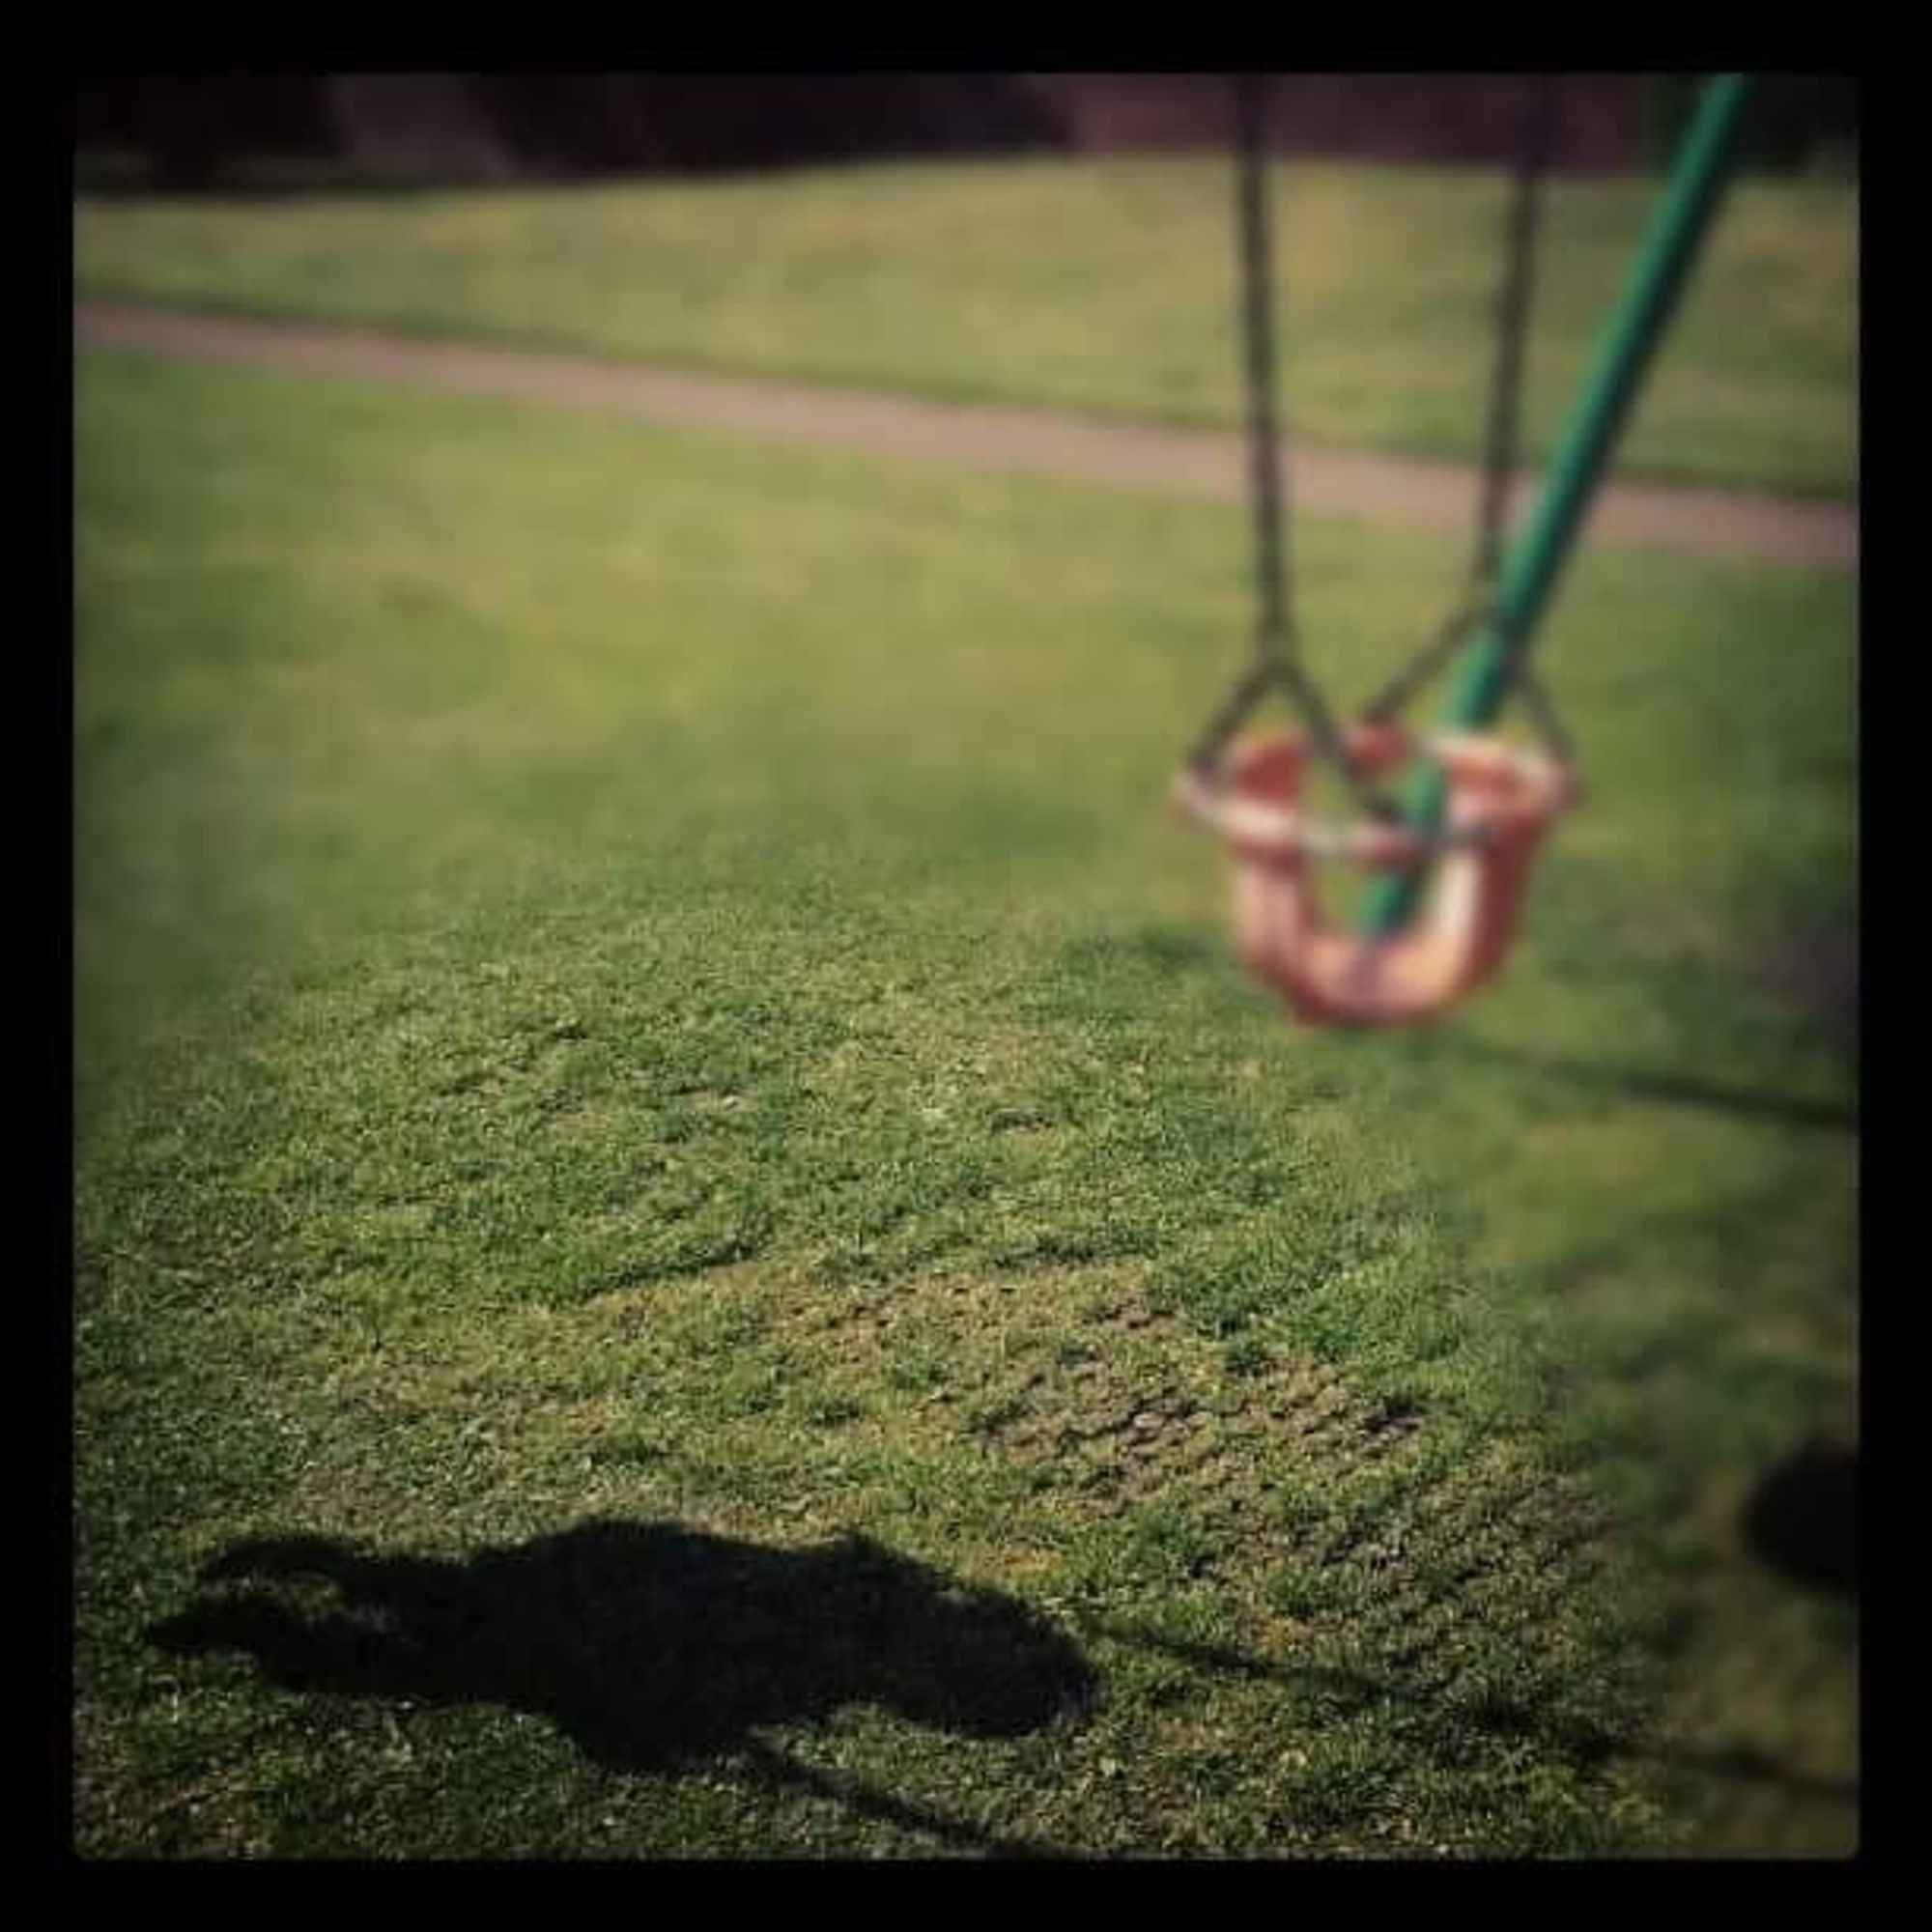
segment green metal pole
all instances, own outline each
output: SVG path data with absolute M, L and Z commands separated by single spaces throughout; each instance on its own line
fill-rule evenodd
M 1510 669 L 1519 651 L 1526 652 L 1550 599 L 1632 405 L 1722 194 L 1749 85 L 1748 77 L 1730 73 L 1707 82 L 1666 187 L 1628 276 L 1531 516 L 1506 560 L 1492 621 L 1471 642 L 1444 722 L 1453 730 L 1472 729 L 1491 724 L 1507 695 Z M 1412 874 L 1383 878 L 1371 897 L 1366 921 L 1370 933 L 1391 933 L 1409 918 L 1422 881 Z M 1411 821 L 1434 830 L 1447 808 L 1443 774 L 1433 766 L 1421 773 L 1409 800 Z

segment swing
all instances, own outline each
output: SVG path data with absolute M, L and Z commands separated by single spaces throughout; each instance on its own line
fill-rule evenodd
M 1495 589 L 1505 519 L 1527 307 L 1535 189 L 1548 130 L 1548 82 L 1537 84 L 1524 123 L 1503 288 L 1471 594 L 1418 656 L 1367 708 L 1361 723 L 1342 732 L 1298 660 L 1286 600 L 1278 440 L 1273 421 L 1265 206 L 1257 77 L 1244 75 L 1241 90 L 1241 203 L 1249 387 L 1262 612 L 1256 659 L 1209 726 L 1175 785 L 1179 805 L 1221 836 L 1233 860 L 1235 945 L 1245 965 L 1309 1024 L 1378 1026 L 1431 1020 L 1495 975 L 1510 953 L 1533 865 L 1555 819 L 1578 796 L 1568 741 L 1522 658 L 1522 638 L 1506 644 L 1503 691 L 1524 696 L 1545 745 L 1541 753 L 1520 750 L 1494 736 L 1462 732 L 1416 743 L 1398 714 L 1434 669 L 1481 629 L 1498 629 Z M 1320 867 L 1339 859 L 1389 876 L 1407 911 L 1388 931 L 1348 931 L 1323 910 Z M 1444 793 L 1436 822 L 1408 823 L 1379 786 L 1387 776 L 1424 759 L 1434 768 Z M 1336 826 L 1312 818 L 1304 806 L 1311 763 L 1320 758 L 1338 770 L 1363 810 L 1357 822 Z M 1280 688 L 1302 717 L 1304 729 L 1236 740 L 1236 728 L 1271 687 Z
M 1182 780 L 1182 806 L 1222 834 L 1235 862 L 1234 923 L 1237 952 L 1251 972 L 1283 994 L 1299 1019 L 1317 1024 L 1385 1025 L 1431 1020 L 1499 970 L 1508 952 L 1534 860 L 1552 820 L 1575 797 L 1570 771 L 1555 760 L 1473 735 L 1438 736 L 1427 748 L 1448 777 L 1446 827 L 1432 838 L 1406 824 L 1373 817 L 1338 830 L 1312 821 L 1299 807 L 1314 742 L 1303 733 L 1250 740 L 1228 757 L 1220 782 L 1211 785 L 1190 771 Z M 1381 872 L 1412 871 L 1428 862 L 1436 856 L 1430 909 L 1390 935 L 1366 937 L 1343 929 L 1323 912 L 1317 863 L 1334 857 Z M 1344 749 L 1354 770 L 1376 777 L 1412 758 L 1417 747 L 1396 724 L 1364 724 L 1348 732 Z

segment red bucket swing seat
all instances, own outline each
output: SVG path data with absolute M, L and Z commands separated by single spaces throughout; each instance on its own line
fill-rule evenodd
M 1448 793 L 1445 824 L 1437 834 L 1371 819 L 1341 828 L 1310 819 L 1302 802 L 1314 743 L 1305 733 L 1280 733 L 1238 741 L 1208 773 L 1190 769 L 1178 787 L 1182 808 L 1220 833 L 1234 859 L 1234 924 L 1237 950 L 1251 972 L 1283 994 L 1298 1017 L 1309 1023 L 1373 1026 L 1428 1021 L 1496 973 L 1511 948 L 1529 877 L 1546 834 L 1577 794 L 1572 772 L 1557 760 L 1483 736 L 1438 735 L 1426 748 L 1443 766 Z M 1433 860 L 1435 876 L 1423 905 L 1406 927 L 1388 936 L 1369 936 L 1339 926 L 1324 911 L 1319 882 L 1320 862 L 1339 858 L 1377 871 L 1414 870 Z M 1350 728 L 1344 741 L 1350 766 L 1373 781 L 1410 761 L 1419 748 L 1398 724 L 1377 721 Z

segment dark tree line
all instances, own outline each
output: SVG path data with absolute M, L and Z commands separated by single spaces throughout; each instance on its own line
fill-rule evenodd
M 883 156 L 1222 147 L 1229 136 L 1228 85 L 1217 74 L 938 74 L 418 73 L 370 74 L 236 73 L 83 76 L 74 91 L 73 140 L 82 157 L 132 161 L 137 182 L 178 188 L 259 184 L 280 167 L 375 183 L 574 177 L 766 168 Z M 1520 81 L 1507 74 L 1279 74 L 1270 92 L 1269 141 L 1281 151 L 1447 162 L 1502 162 L 1513 152 Z M 1661 158 L 1681 130 L 1696 90 L 1696 76 L 1566 75 L 1553 165 L 1587 170 L 1633 168 Z M 1856 156 L 1861 91 L 1853 75 L 1782 75 L 1761 86 L 1747 135 L 1748 164 L 1802 167 L 1823 151 Z

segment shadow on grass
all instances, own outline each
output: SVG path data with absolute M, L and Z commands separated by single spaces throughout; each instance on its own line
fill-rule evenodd
M 1857 1463 L 1854 1454 L 1812 1443 L 1770 1471 L 1753 1490 L 1744 1512 L 1744 1531 L 1748 1544 L 1758 1560 L 1787 1579 L 1819 1591 L 1856 1598 L 1858 1591 L 1857 1510 Z
M 173 1655 L 243 1651 L 270 1683 L 290 1690 L 505 1706 L 550 1719 L 595 1762 L 627 1772 L 664 1772 L 731 1753 L 743 1754 L 759 1781 L 785 1781 L 940 1836 L 983 1846 L 996 1841 L 941 1815 L 798 1764 L 756 1737 L 760 1726 L 823 1720 L 846 1705 L 872 1704 L 926 1726 L 982 1739 L 1020 1736 L 1092 1702 L 1097 1679 L 1075 1644 L 1020 1603 L 988 1589 L 969 1587 L 858 1537 L 801 1550 L 773 1549 L 660 1522 L 589 1521 L 558 1534 L 453 1560 L 372 1553 L 327 1538 L 298 1537 L 240 1543 L 203 1568 L 198 1600 L 147 1634 Z
M 1857 1107 L 1714 1082 L 1675 1071 L 1659 1071 L 1611 1061 L 1590 1061 L 1527 1051 L 1447 1029 L 1428 1042 L 1431 1050 L 1542 1078 L 1641 1099 L 1778 1121 L 1785 1123 L 1856 1134 L 1859 1124 Z
M 1556 1749 L 1583 1767 L 1598 1767 L 1614 1760 L 1641 1760 L 1675 1769 L 1775 1786 L 1798 1797 L 1849 1804 L 1858 1799 L 1857 1783 L 1800 1772 L 1748 1747 L 1702 1751 L 1677 1747 L 1652 1747 L 1499 1699 L 1463 1712 L 1443 1723 L 1444 1755 L 1454 1760 L 1469 1733 Z M 1173 1638 L 1125 1620 L 1094 1616 L 1084 1620 L 1093 1632 L 1128 1645 L 1164 1654 L 1196 1668 L 1274 1682 L 1320 1695 L 1347 1713 L 1378 1705 L 1424 1705 L 1414 1689 L 1390 1676 L 1317 1662 L 1290 1663 L 1260 1658 L 1234 1647 Z

